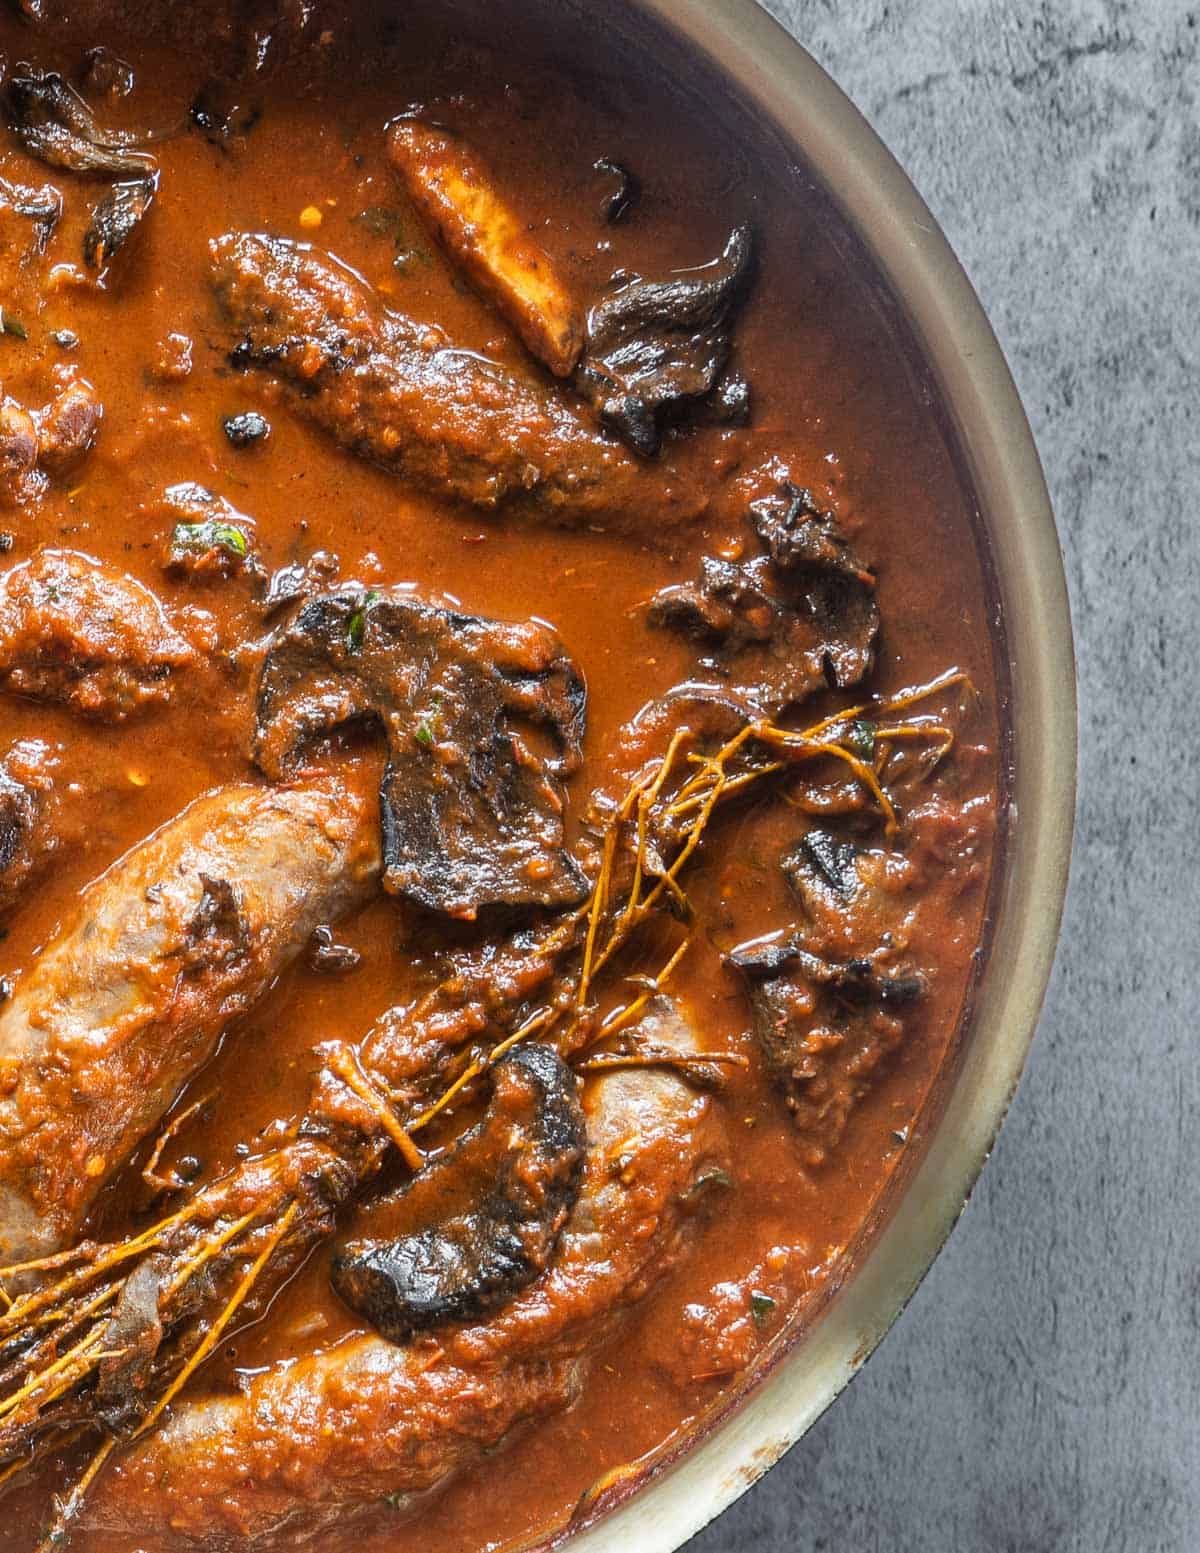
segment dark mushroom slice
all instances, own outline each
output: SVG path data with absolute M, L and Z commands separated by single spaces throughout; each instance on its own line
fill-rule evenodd
M 905 1038 L 907 1017 L 926 995 L 926 977 L 906 949 L 908 914 L 920 905 L 880 887 L 889 867 L 904 866 L 900 854 L 867 853 L 848 838 L 814 828 L 782 858 L 782 868 L 802 910 L 802 920 L 787 934 L 732 951 L 728 962 L 746 978 L 756 1041 L 805 1145 L 809 1165 L 825 1164 L 840 1140 L 853 1111 L 878 1078 L 886 1060 Z
M 0 688 L 20 695 L 61 702 L 80 714 L 118 723 L 139 710 L 168 701 L 176 675 L 195 661 L 196 651 L 172 628 L 158 599 L 142 584 L 78 551 L 46 550 L 0 576 Z
M 773 563 L 783 571 L 814 570 L 869 586 L 873 585 L 873 578 L 841 531 L 832 512 L 823 510 L 816 504 L 811 491 L 784 480 L 777 491 L 750 501 L 747 511 L 751 526 L 767 550 Z
M 26 67 L 8 77 L 0 103 L 0 110 L 22 149 L 41 162 L 77 174 L 132 178 L 153 176 L 158 169 L 153 155 L 137 148 L 137 138 L 128 134 L 102 131 L 86 101 L 57 73 Z
M 819 510 L 809 493 L 785 481 L 776 493 L 749 503 L 747 518 L 760 553 L 738 562 L 703 556 L 698 580 L 662 589 L 650 603 L 650 622 L 689 635 L 706 650 L 702 663 L 772 716 L 819 690 L 847 688 L 863 680 L 872 669 L 880 624 L 874 579 L 841 532 L 832 513 Z
M 388 133 L 388 154 L 413 204 L 474 285 L 510 323 L 531 353 L 558 377 L 570 377 L 584 344 L 584 318 L 546 250 L 530 236 L 530 223 L 513 209 L 496 187 L 492 175 L 459 136 L 414 116 L 405 116 L 395 120 Z
M 522 1424 L 566 1408 L 575 1399 L 606 1329 L 686 1257 L 701 1224 L 689 1200 L 702 1182 L 716 1178 L 729 1149 L 717 1108 L 671 1070 L 638 1069 L 605 1074 L 590 1087 L 587 1109 L 588 1150 L 580 1192 L 545 1276 L 483 1325 L 447 1331 L 445 1359 L 431 1364 L 429 1342 L 398 1346 L 372 1332 L 355 1333 L 298 1358 L 283 1358 L 263 1373 L 245 1375 L 236 1391 L 188 1390 L 156 1429 L 145 1431 L 98 1481 L 88 1525 L 130 1547 L 175 1547 L 184 1520 L 193 1537 L 219 1545 L 234 1517 L 239 1542 L 256 1547 L 293 1544 L 346 1526 L 348 1509 L 380 1503 L 417 1506 Z M 265 1419 L 287 1420 L 289 1451 L 280 1453 L 263 1430 Z M 305 1461 L 306 1498 L 296 1499 L 296 1460 Z M 338 1397 L 337 1426 L 330 1428 L 329 1402 Z M 229 1218 L 242 1211 L 231 1193 Z
M 749 228 L 741 225 L 733 230 L 719 259 L 695 269 L 677 271 L 662 281 L 635 276 L 623 277 L 616 292 L 594 306 L 588 314 L 586 348 L 574 378 L 575 386 L 595 407 L 602 421 L 639 454 L 650 456 L 660 449 L 664 421 L 710 394 L 726 366 L 731 349 L 731 321 L 748 283 L 752 260 L 752 241 Z
M 859 849 L 850 841 L 826 830 L 812 829 L 805 834 L 795 848 L 784 855 L 781 864 L 785 877 L 798 900 L 811 912 L 815 893 L 820 890 L 832 891 L 839 900 L 849 900 L 861 886 L 856 866 Z
M 575 416 L 549 384 L 517 375 L 453 345 L 440 329 L 389 311 L 360 279 L 330 257 L 302 243 L 258 234 L 229 234 L 211 244 L 214 287 L 234 338 L 233 365 L 268 369 L 289 386 L 294 408 L 349 449 L 434 494 L 483 509 L 512 511 L 563 524 L 595 524 L 628 529 L 644 528 L 650 504 L 659 530 L 692 517 L 704 504 L 703 495 L 662 468 L 652 478 L 623 449 Z
M 729 961 L 747 978 L 755 1038 L 806 1148 L 807 1163 L 816 1167 L 827 1162 L 843 1135 L 851 1115 L 873 1085 L 884 1062 L 903 1040 L 905 1027 L 902 1017 L 925 994 L 925 982 L 919 974 L 879 974 L 868 960 L 828 963 L 804 949 L 802 941 L 789 940 L 766 949 L 732 953 Z
M 514 1298 L 546 1269 L 579 1190 L 587 1134 L 575 1076 L 550 1046 L 530 1043 L 512 1050 L 493 1069 L 493 1095 L 484 1119 L 386 1205 L 420 1226 L 391 1240 L 353 1243 L 334 1258 L 331 1283 L 340 1297 L 390 1341 L 401 1344 L 418 1331 L 449 1323 L 477 1319 Z M 464 1182 L 480 1192 L 476 1201 L 462 1204 Z
M 2 110 L 12 132 L 24 151 L 46 164 L 83 176 L 109 175 L 117 180 L 95 207 L 83 240 L 84 263 L 102 279 L 116 255 L 125 247 L 153 205 L 160 177 L 155 157 L 138 147 L 138 138 L 123 132 L 103 132 L 87 102 L 57 73 L 22 66 L 22 73 L 10 76 L 3 90 Z
M 122 251 L 147 216 L 157 193 L 159 178 L 156 171 L 138 178 L 115 183 L 110 191 L 95 207 L 83 240 L 83 253 L 86 266 L 103 278 L 117 255 Z
M 305 742 L 347 720 L 369 716 L 381 721 L 389 748 L 381 795 L 386 889 L 423 907 L 468 919 L 489 905 L 559 907 L 577 902 L 586 890 L 582 874 L 563 846 L 563 779 L 579 762 L 587 696 L 582 679 L 553 630 L 536 623 L 509 624 L 433 605 L 401 589 L 377 592 L 353 589 L 312 599 L 272 639 L 259 679 L 254 754 L 259 767 L 274 781 L 294 771 Z

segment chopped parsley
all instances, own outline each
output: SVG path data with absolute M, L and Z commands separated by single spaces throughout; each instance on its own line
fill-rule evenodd
M 242 560 L 249 554 L 250 544 L 246 533 L 235 525 L 217 520 L 177 524 L 172 533 L 171 552 L 173 557 L 202 555 L 214 550 L 222 550 L 235 559 Z
M 775 1309 L 776 1303 L 775 1299 L 760 1290 L 752 1290 L 750 1294 L 750 1310 L 756 1326 L 763 1327 L 769 1320 Z
M 406 226 L 404 216 L 398 208 L 382 204 L 370 205 L 352 218 L 371 235 L 380 238 L 390 238 L 397 247 L 402 246 L 405 240 Z
M 367 612 L 372 603 L 378 599 L 379 593 L 373 589 L 364 595 L 361 603 L 355 608 L 350 617 L 347 628 L 347 643 L 350 651 L 360 651 L 365 641 Z
M 852 722 L 847 739 L 847 743 L 852 751 L 866 762 L 871 762 L 875 759 L 876 747 L 877 724 L 871 720 L 860 718 Z

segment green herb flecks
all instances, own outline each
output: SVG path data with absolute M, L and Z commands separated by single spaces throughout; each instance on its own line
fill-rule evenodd
M 876 752 L 877 724 L 869 719 L 858 718 L 851 724 L 846 743 L 859 758 L 869 763 L 874 761 Z
M 27 331 L 24 325 L 10 313 L 0 307 L 0 333 L 23 341 L 28 338 Z
M 431 256 L 424 248 L 411 242 L 408 233 L 408 223 L 402 211 L 395 207 L 386 205 L 372 205 L 357 214 L 353 220 L 373 236 L 385 240 L 389 240 L 397 251 L 392 265 L 400 274 L 415 267 L 431 264 Z
M 750 1310 L 755 1323 L 760 1329 L 765 1326 L 770 1319 L 776 1307 L 776 1300 L 760 1290 L 752 1290 L 750 1296 Z
M 362 601 L 354 610 L 350 616 L 347 628 L 347 644 L 350 651 L 355 652 L 360 651 L 364 644 L 366 632 L 367 614 L 370 607 L 379 597 L 378 591 L 372 590 L 364 594 Z
M 241 561 L 249 554 L 250 542 L 245 532 L 235 525 L 217 520 L 207 520 L 198 522 L 177 524 L 172 532 L 171 555 L 173 559 L 206 554 L 214 550 L 223 551 L 234 560 Z
M 391 239 L 397 248 L 404 244 L 406 232 L 406 223 L 403 215 L 397 207 L 378 204 L 366 208 L 352 218 L 374 237 Z
M 436 741 L 441 722 L 441 711 L 444 697 L 439 693 L 435 693 L 431 699 L 432 710 L 418 722 L 414 735 L 418 742 L 427 747 L 432 746 Z

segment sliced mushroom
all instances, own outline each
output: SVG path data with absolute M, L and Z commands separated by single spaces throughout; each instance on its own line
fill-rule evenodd
M 115 183 L 110 191 L 95 207 L 83 240 L 84 263 L 103 278 L 117 254 L 123 250 L 150 210 L 158 189 L 158 172 L 153 172 L 139 178 Z
M 880 622 L 874 579 L 841 532 L 832 513 L 820 511 L 807 491 L 785 481 L 775 493 L 749 503 L 748 522 L 763 550 L 739 562 L 703 556 L 698 580 L 662 589 L 650 603 L 649 621 L 690 635 L 708 650 L 702 662 L 771 715 L 819 690 L 850 687 L 871 671 Z
M 538 623 L 508 624 L 432 605 L 401 589 L 377 592 L 355 589 L 314 598 L 273 638 L 260 675 L 254 757 L 269 778 L 290 774 L 307 739 L 348 720 L 373 715 L 383 724 L 389 753 L 381 794 L 386 889 L 424 907 L 468 919 L 487 906 L 563 906 L 582 898 L 584 878 L 564 847 L 561 778 L 579 763 L 586 700 L 583 681 L 555 633 Z M 554 745 L 548 754 L 536 748 L 539 733 Z
M 2 104 L 4 115 L 17 141 L 28 154 L 47 164 L 77 174 L 130 177 L 154 175 L 157 169 L 154 157 L 138 148 L 136 136 L 101 131 L 89 106 L 58 73 L 26 67 L 23 73 L 11 75 L 5 85 Z
M 586 349 L 574 378 L 577 389 L 594 405 L 601 419 L 638 453 L 649 456 L 659 450 L 664 420 L 712 392 L 729 358 L 731 320 L 748 280 L 753 256 L 750 229 L 741 225 L 733 230 L 719 259 L 696 269 L 677 271 L 659 281 L 635 275 L 623 277 L 616 292 L 592 308 L 588 316 Z
M 10 76 L 3 91 L 3 112 L 12 132 L 25 151 L 42 162 L 78 175 L 106 175 L 117 180 L 95 207 L 83 240 L 83 255 L 86 268 L 97 272 L 101 282 L 114 257 L 124 248 L 152 206 L 160 180 L 155 157 L 138 147 L 138 138 L 127 133 L 102 131 L 86 101 L 57 73 L 24 66 L 24 73 Z
M 463 141 L 444 129 L 407 115 L 394 122 L 387 137 L 390 158 L 416 208 L 475 285 L 510 323 L 532 354 L 560 378 L 571 375 L 583 347 L 584 319 L 548 254 L 529 234 L 529 223 L 520 217 L 497 190 L 491 175 Z
M 515 1297 L 547 1268 L 564 1224 L 578 1195 L 587 1135 L 575 1076 L 550 1046 L 531 1044 L 517 1047 L 495 1066 L 492 1099 L 483 1120 L 388 1203 L 417 1227 L 391 1240 L 351 1244 L 333 1260 L 332 1283 L 339 1296 L 390 1341 L 401 1343 L 422 1329 L 479 1318 Z M 461 1206 L 464 1182 L 478 1184 L 478 1199 Z
M 845 836 L 814 828 L 780 862 L 801 912 L 800 921 L 786 934 L 733 951 L 728 960 L 746 978 L 753 1018 L 754 1034 L 770 1074 L 779 1087 L 813 1166 L 824 1163 L 841 1139 L 851 1114 L 877 1079 L 886 1059 L 905 1037 L 905 1018 L 926 994 L 926 979 L 908 950 L 912 914 L 920 902 L 887 886 L 888 877 L 906 866 L 902 854 L 867 853 Z

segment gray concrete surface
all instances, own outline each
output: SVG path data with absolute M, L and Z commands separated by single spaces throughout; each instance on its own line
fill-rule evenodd
M 775 10 L 864 111 L 919 186 L 973 278 L 1017 377 L 1042 452 L 1062 534 L 1075 613 L 1082 700 L 1081 798 L 1073 882 L 1056 977 L 1020 1095 L 966 1217 L 901 1322 L 850 1390 L 772 1474 L 690 1547 L 690 1553 L 1135 1553 L 1191 1553 L 1200 1548 L 1200 1280 L 1197 990 L 1200 984 L 1199 696 L 1194 684 L 1200 647 L 1200 401 L 1200 13 L 1175 0 L 771 0 Z

